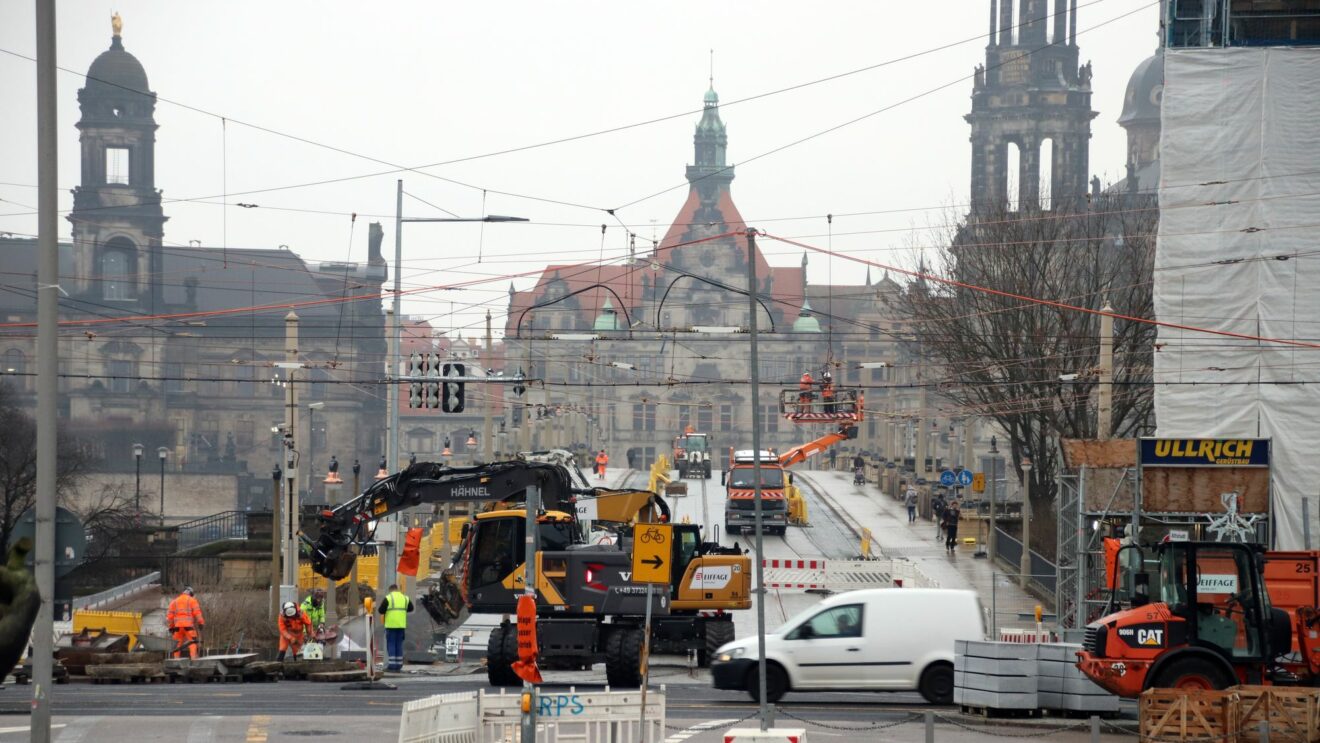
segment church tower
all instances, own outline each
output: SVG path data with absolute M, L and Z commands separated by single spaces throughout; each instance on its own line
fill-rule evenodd
M 123 48 L 121 21 L 117 13 L 112 20 L 113 35 L 110 47 L 93 61 L 87 73 L 85 87 L 79 90 L 81 162 L 80 185 L 73 190 L 72 231 L 77 282 L 74 294 L 102 304 L 123 305 L 126 309 L 141 310 L 160 306 L 161 245 L 165 218 L 161 205 L 161 194 L 154 185 L 155 94 L 149 90 L 146 73 L 140 62 Z
M 1070 209 L 1083 201 L 1087 192 L 1090 122 L 1097 114 L 1091 110 L 1091 63 L 1079 66 L 1079 52 L 1076 42 L 1076 0 L 1055 0 L 1052 18 L 1048 0 L 990 0 L 990 22 L 985 65 L 976 67 L 971 112 L 965 117 L 971 126 L 972 161 L 971 200 L 973 217 L 1003 210 Z
M 704 97 L 702 118 L 697 125 L 694 136 L 694 163 L 686 167 L 686 176 L 693 190 L 698 194 L 701 208 L 697 215 L 699 219 L 713 221 L 724 221 L 717 208 L 721 193 L 727 193 L 734 176 L 733 168 L 726 165 L 726 153 L 728 140 L 726 128 L 719 114 L 719 97 L 711 84 Z

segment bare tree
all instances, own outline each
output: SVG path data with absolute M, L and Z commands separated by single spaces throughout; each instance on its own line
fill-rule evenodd
M 125 535 L 141 527 L 144 517 L 154 521 L 155 517 L 134 508 L 134 496 L 126 486 L 116 483 L 103 485 L 94 496 L 76 505 L 68 505 L 82 523 L 87 535 L 87 544 L 83 559 L 85 563 L 91 563 L 105 557 L 121 554 L 125 546 Z
M 1140 318 L 1153 317 L 1152 275 L 1157 214 L 1151 201 L 1118 196 L 1098 198 L 1085 212 L 1028 211 L 981 214 L 955 224 L 941 236 L 937 255 L 922 259 L 932 280 L 916 279 L 900 297 L 898 310 L 911 321 L 913 350 L 931 364 L 941 395 L 968 415 L 993 419 L 1007 435 L 1012 465 L 1022 482 L 1022 461 L 1029 456 L 1032 462 L 1030 492 L 1035 515 L 1053 514 L 1058 438 L 1096 438 L 1098 414 L 1092 398 L 1097 386 L 1100 316 L 1061 306 L 1070 305 L 1097 310 L 1109 304 L 1117 314 Z M 1114 320 L 1113 437 L 1136 435 L 1152 418 L 1151 372 L 1155 327 L 1148 323 Z M 1033 543 L 1053 544 L 1053 518 L 1037 518 L 1033 527 Z M 1028 297 L 1056 303 L 1042 304 L 1015 297 Z
M 23 513 L 33 506 L 35 500 L 37 447 L 35 422 L 19 405 L 16 395 L 8 385 L 0 383 L 0 544 L 8 544 L 11 532 Z M 92 462 L 78 441 L 61 432 L 59 433 L 56 492 L 65 492 L 74 486 Z

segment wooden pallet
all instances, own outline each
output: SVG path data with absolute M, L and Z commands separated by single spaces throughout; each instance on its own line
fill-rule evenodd
M 1139 701 L 1139 741 L 1193 740 L 1217 737 L 1221 740 L 1228 740 L 1239 731 L 1238 716 L 1240 699 L 1236 691 L 1212 691 L 1161 689 L 1151 689 L 1141 694 Z
M 1030 708 L 1000 708 L 965 704 L 960 706 L 960 711 L 966 715 L 974 715 L 986 718 L 1020 719 L 1041 717 L 1043 713 L 1042 709 Z
M 1320 740 L 1320 690 L 1291 687 L 1261 686 L 1237 686 L 1230 689 L 1238 694 L 1240 699 L 1238 718 L 1240 733 L 1239 740 L 1254 743 L 1261 739 L 1260 732 L 1261 722 L 1267 722 L 1271 740 L 1310 742 Z
M 130 663 L 128 664 L 101 664 L 87 667 L 87 673 L 93 683 L 99 684 L 110 683 L 151 683 L 165 680 L 166 676 L 160 663 Z

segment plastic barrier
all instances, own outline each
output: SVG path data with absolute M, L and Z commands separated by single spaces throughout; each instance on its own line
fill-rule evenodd
M 913 563 L 902 559 L 881 558 L 872 560 L 798 559 L 763 559 L 764 587 L 776 589 L 822 590 L 835 592 L 878 587 L 921 588 L 939 587 L 937 582 L 930 578 Z
M 587 743 L 636 743 L 665 740 L 665 689 L 648 690 L 644 731 L 639 720 L 641 691 L 578 691 L 571 687 L 565 692 L 538 693 L 536 700 L 537 741 L 549 743 L 572 740 Z M 483 691 L 445 694 L 405 703 L 401 711 L 399 743 L 490 743 L 519 740 L 521 692 L 491 694 Z
M 764 588 L 820 590 L 826 589 L 825 560 L 777 559 L 766 559 L 762 561 Z
M 81 610 L 75 610 L 73 614 L 73 633 L 79 633 L 85 631 L 103 631 L 108 634 L 127 635 L 129 639 L 129 648 L 136 647 L 138 635 L 142 633 L 142 613 L 136 612 Z

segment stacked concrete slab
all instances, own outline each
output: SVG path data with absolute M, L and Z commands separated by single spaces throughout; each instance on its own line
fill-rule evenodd
M 1028 644 L 958 640 L 955 644 L 955 672 L 954 703 L 967 707 L 1003 710 L 1038 710 L 1037 645 Z
M 1081 645 L 1068 643 L 1051 643 L 1038 645 L 1038 702 L 1043 709 L 1073 712 L 1104 713 L 1119 711 L 1119 698 L 1098 686 L 1081 672 L 1076 666 L 1076 652 L 1081 649 Z

